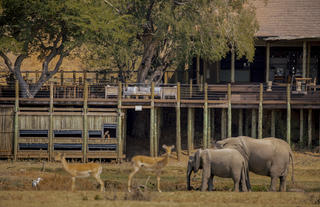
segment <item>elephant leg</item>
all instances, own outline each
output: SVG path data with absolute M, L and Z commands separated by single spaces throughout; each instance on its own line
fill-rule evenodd
M 213 181 L 214 175 L 211 174 L 209 179 L 208 182 L 208 191 L 213 191 Z
M 233 178 L 234 184 L 234 190 L 235 192 L 239 192 L 239 185 L 240 179 L 237 179 Z
M 286 176 L 280 176 L 280 184 L 279 191 L 284 192 L 286 191 Z
M 206 191 L 208 188 L 208 183 L 210 175 L 210 173 L 208 167 L 204 167 L 202 173 L 202 178 L 201 191 Z
M 268 190 L 272 191 L 276 191 L 276 186 L 277 178 L 279 177 L 273 176 L 271 178 L 271 182 L 270 189 Z

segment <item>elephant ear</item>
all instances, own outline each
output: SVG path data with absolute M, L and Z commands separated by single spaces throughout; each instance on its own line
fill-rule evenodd
M 201 159 L 200 155 L 201 157 L 201 149 L 197 150 L 194 156 L 194 168 L 193 166 L 195 174 L 198 170 L 199 170 L 201 162 L 200 157 Z

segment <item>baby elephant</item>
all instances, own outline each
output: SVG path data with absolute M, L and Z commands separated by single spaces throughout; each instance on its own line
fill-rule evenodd
M 201 191 L 209 190 L 210 192 L 213 188 L 213 177 L 216 176 L 226 178 L 232 178 L 234 182 L 234 192 L 242 191 L 246 192 L 251 190 L 248 171 L 248 166 L 243 157 L 237 150 L 233 149 L 209 149 L 203 150 L 199 149 L 194 155 L 189 157 L 187 172 L 187 189 L 190 190 L 191 189 L 190 182 L 190 178 L 192 171 L 195 173 L 200 169 L 203 169 Z

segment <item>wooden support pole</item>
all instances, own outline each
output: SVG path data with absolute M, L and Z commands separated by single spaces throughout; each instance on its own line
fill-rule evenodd
M 311 151 L 312 147 L 312 124 L 313 126 L 312 119 L 312 109 L 308 109 L 308 147 Z
M 307 66 L 306 65 L 307 68 L 307 77 L 311 77 L 310 72 L 310 68 L 311 54 L 311 43 L 312 42 L 308 43 L 307 54 L 307 64 L 306 62 Z
M 155 144 L 154 142 L 155 149 L 154 151 L 155 153 L 156 158 L 158 155 L 160 133 L 160 121 L 161 115 L 160 111 L 161 113 L 161 108 L 156 108 L 155 111 Z
M 48 146 L 49 156 L 49 161 L 53 161 L 54 154 L 53 150 L 53 98 L 54 100 L 53 91 L 53 82 L 51 82 L 50 85 L 50 100 L 49 117 L 49 134 L 48 132 L 49 140 Z
M 243 109 L 239 109 L 238 120 L 238 136 L 243 136 Z
M 256 109 L 252 109 L 252 113 L 251 126 L 251 137 L 255 138 L 257 137 L 256 135 L 256 130 L 257 132 L 256 128 L 257 122 L 256 112 L 257 114 Z
M 232 137 L 232 114 L 231 99 L 231 85 L 229 82 L 228 87 L 228 125 L 227 123 L 228 127 L 228 132 L 227 136 L 230 137 Z
M 118 112 L 117 129 L 117 148 L 117 161 L 119 164 L 122 160 L 123 147 L 122 144 L 122 119 L 123 113 L 121 108 L 122 106 L 122 84 L 119 80 L 118 85 Z
M 251 136 L 250 133 L 250 129 L 249 131 L 250 127 L 250 122 L 251 120 L 250 115 L 251 115 L 249 111 L 249 109 L 245 109 L 245 133 L 243 133 L 247 136 Z
M 299 143 L 300 147 L 303 147 L 303 143 L 304 127 L 304 113 L 303 109 L 300 109 L 300 130 Z
M 180 104 L 181 106 L 180 99 L 181 98 L 180 91 L 180 84 L 178 81 L 177 86 L 177 98 L 176 115 L 176 141 L 177 157 L 179 161 L 181 157 L 181 119 Z
M 304 39 L 303 44 L 303 52 L 302 67 L 302 77 L 305 78 L 306 76 L 306 70 L 307 54 L 307 43 Z
M 207 90 L 208 86 L 206 82 L 205 84 L 204 91 L 204 101 L 203 118 L 203 148 L 205 149 L 209 147 L 207 145 L 208 141 L 208 97 Z
M 225 139 L 226 137 L 226 113 L 227 113 L 225 108 L 224 107 L 221 111 L 221 139 Z
M 272 110 L 271 113 L 271 137 L 276 137 L 275 128 L 275 124 L 276 120 L 275 116 L 276 116 L 275 110 Z
M 213 108 L 211 108 L 211 114 L 210 112 L 211 119 L 210 117 L 211 131 L 211 137 L 209 137 L 215 140 L 216 135 L 215 132 L 215 109 Z
M 14 161 L 18 160 L 17 159 L 18 147 L 19 129 L 19 114 L 18 116 L 19 110 L 19 82 L 17 79 L 15 82 L 15 108 L 14 113 L 15 111 L 14 128 Z
M 287 141 L 290 146 L 291 144 L 291 93 L 290 88 L 291 90 L 291 85 L 289 84 L 287 84 Z
M 84 91 L 83 114 L 83 162 L 87 162 L 88 161 L 87 157 L 88 143 L 88 121 L 87 117 L 88 107 L 88 85 L 86 81 L 84 83 Z
M 194 109 L 190 107 L 188 109 L 188 153 L 190 156 L 193 149 L 194 132 Z
M 211 110 L 212 109 L 208 108 L 208 112 L 207 113 L 208 115 L 207 120 L 208 118 L 207 122 L 207 126 L 208 130 L 207 135 L 207 148 L 211 148 Z
M 154 82 L 152 82 L 151 87 L 151 100 L 150 117 L 150 156 L 155 156 L 155 116 L 154 99 Z
M 261 82 L 260 86 L 259 103 L 259 108 L 258 123 L 258 138 L 260 139 L 262 138 L 263 130 L 262 132 L 263 128 L 262 129 L 263 121 L 263 85 Z
M 235 51 L 234 46 L 232 46 L 231 51 L 231 71 L 230 71 L 231 73 L 230 82 L 233 83 L 235 82 Z
M 267 42 L 266 45 L 266 82 L 268 82 L 270 78 L 270 42 Z

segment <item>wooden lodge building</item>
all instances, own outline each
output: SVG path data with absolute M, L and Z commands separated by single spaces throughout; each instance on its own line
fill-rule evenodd
M 0 89 L 0 158 L 20 159 L 25 158 L 43 158 L 51 160 L 56 152 L 65 152 L 67 157 L 85 160 L 92 159 L 123 159 L 137 153 L 142 154 L 138 147 L 144 148 L 152 156 L 158 156 L 161 144 L 175 144 L 179 159 L 182 150 L 191 150 L 197 147 L 210 148 L 213 139 L 221 139 L 227 137 L 243 135 L 259 138 L 274 136 L 284 139 L 293 145 L 310 148 L 320 144 L 320 0 L 268 0 L 267 4 L 262 0 L 254 0 L 260 29 L 256 35 L 256 51 L 254 61 L 250 64 L 244 57 L 238 60 L 234 54 L 228 54 L 226 58 L 217 63 L 208 63 L 197 57 L 189 67 L 165 73 L 164 84 L 157 86 L 153 84 L 149 86 L 118 82 L 116 75 L 85 72 L 61 72 L 32 99 L 20 96 L 18 83 L 1 82 Z M 141 142 L 133 135 L 135 119 L 138 113 L 144 113 L 148 118 L 144 119 L 147 131 L 146 139 Z M 26 79 L 35 78 L 31 71 L 24 74 Z

